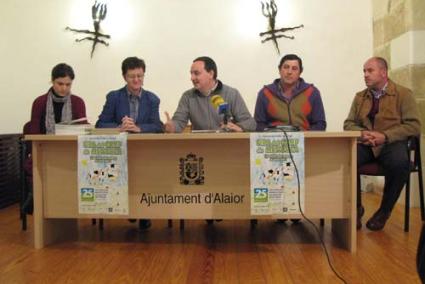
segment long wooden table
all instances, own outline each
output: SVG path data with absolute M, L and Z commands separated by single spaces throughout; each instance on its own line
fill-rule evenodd
M 28 135 L 24 138 L 33 142 L 34 208 L 34 242 L 36 249 L 70 236 L 76 236 L 78 219 L 85 218 L 215 219 L 227 219 L 278 218 L 278 215 L 257 217 L 250 214 L 250 143 L 249 133 L 198 133 L 196 134 L 136 134 L 128 136 L 129 216 L 91 215 L 79 214 L 77 187 L 77 136 L 37 135 Z M 352 252 L 356 252 L 356 142 L 359 132 L 305 132 L 305 215 L 309 218 L 321 218 L 332 219 L 332 230 L 344 247 Z M 236 196 L 244 196 L 241 202 L 213 204 L 153 204 L 149 205 L 141 201 L 142 193 L 154 195 L 168 194 L 203 195 L 221 193 Z M 203 158 L 204 172 L 204 185 L 181 185 L 180 180 L 180 159 L 185 158 L 191 153 Z M 285 215 L 284 218 L 300 218 L 300 215 Z

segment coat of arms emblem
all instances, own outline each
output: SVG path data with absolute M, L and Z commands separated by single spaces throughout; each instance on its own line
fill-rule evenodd
M 185 185 L 204 185 L 204 174 L 203 159 L 202 157 L 198 158 L 193 153 L 189 153 L 185 158 L 180 158 L 180 184 Z

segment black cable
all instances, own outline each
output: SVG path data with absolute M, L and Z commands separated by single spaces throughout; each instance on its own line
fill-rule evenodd
M 334 273 L 343 283 L 347 283 L 347 282 L 336 270 L 331 260 L 325 244 L 321 234 L 319 230 L 315 224 L 308 218 L 305 215 L 302 209 L 301 204 L 300 198 L 301 194 L 300 193 L 300 184 L 298 168 L 297 167 L 292 154 L 287 133 L 284 129 L 280 129 L 284 134 L 285 136 L 288 149 L 288 152 L 292 163 L 293 163 L 295 170 L 297 179 L 298 193 L 298 204 L 301 214 L 306 221 L 312 225 L 320 239 L 321 245 L 325 253 L 328 263 L 329 266 Z

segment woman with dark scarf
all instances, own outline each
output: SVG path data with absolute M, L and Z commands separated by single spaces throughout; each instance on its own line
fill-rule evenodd
M 87 123 L 86 118 L 85 102 L 79 97 L 71 94 L 71 88 L 75 75 L 72 67 L 64 63 L 60 63 L 53 68 L 51 74 L 52 86 L 47 93 L 36 98 L 32 106 L 31 119 L 24 127 L 24 134 L 55 134 L 55 124 L 61 122 L 69 122 L 78 119 L 82 119 L 81 123 Z M 24 165 L 27 186 L 29 189 L 27 190 L 26 197 L 21 209 L 24 214 L 32 214 L 33 208 L 32 181 L 32 167 L 31 146 L 29 142 L 27 146 L 26 159 Z
M 84 101 L 79 97 L 71 94 L 71 89 L 72 83 L 75 77 L 72 67 L 64 63 L 60 63 L 53 68 L 51 76 L 52 86 L 47 93 L 35 99 L 32 106 L 31 119 L 27 134 L 55 134 L 55 123 L 65 122 L 86 117 L 86 111 Z M 83 123 L 87 123 L 85 120 Z

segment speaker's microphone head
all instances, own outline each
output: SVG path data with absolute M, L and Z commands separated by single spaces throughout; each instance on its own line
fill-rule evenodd
M 215 95 L 211 96 L 210 100 L 212 104 L 214 107 L 214 108 L 218 109 L 218 108 L 221 104 L 225 103 L 224 99 L 219 95 Z
M 224 101 L 223 97 L 219 95 L 213 95 L 210 99 L 211 103 L 218 112 L 219 114 L 223 114 L 227 113 L 228 109 L 228 103 Z

